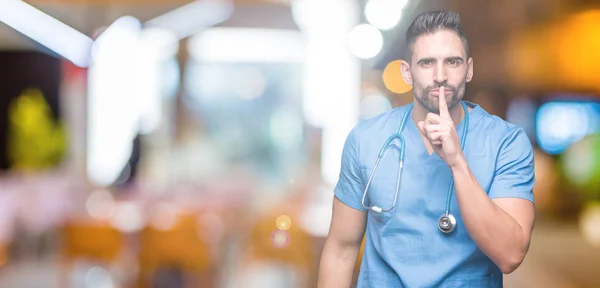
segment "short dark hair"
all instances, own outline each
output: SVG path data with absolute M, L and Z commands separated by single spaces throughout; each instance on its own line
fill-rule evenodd
M 411 62 L 414 45 L 418 37 L 425 34 L 431 34 L 443 30 L 449 30 L 455 32 L 461 39 L 465 48 L 467 57 L 469 52 L 467 39 L 461 23 L 459 14 L 451 11 L 430 11 L 418 15 L 408 28 L 406 34 L 405 43 L 406 43 L 404 56 L 406 61 L 409 63 Z

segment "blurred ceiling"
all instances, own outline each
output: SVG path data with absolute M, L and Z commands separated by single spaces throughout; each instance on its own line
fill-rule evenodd
M 548 51 L 555 40 L 561 39 L 562 26 L 586 30 L 584 26 L 600 27 L 593 15 L 574 23 L 571 16 L 587 9 L 600 7 L 600 0 L 515 0 L 493 1 L 455 0 L 409 0 L 403 19 L 397 27 L 384 33 L 385 47 L 377 59 L 364 63 L 377 70 L 382 70 L 388 62 L 400 58 L 404 44 L 404 31 L 417 14 L 425 11 L 447 9 L 459 12 L 469 40 L 469 46 L 475 65 L 475 78 L 471 84 L 472 88 L 537 90 L 542 89 L 563 89 L 600 90 L 600 79 L 593 75 L 585 77 L 585 85 L 578 85 L 570 75 L 577 74 L 577 69 L 565 66 L 568 61 L 554 62 L 547 60 L 568 53 L 584 55 L 600 53 L 584 49 L 595 42 L 577 42 L 574 49 Z M 134 16 L 144 22 L 190 2 L 190 0 L 31 0 L 26 2 L 88 35 L 93 35 L 98 28 L 108 26 L 119 17 L 126 15 Z M 292 17 L 289 5 L 292 0 L 233 0 L 236 6 L 232 17 L 220 26 L 277 28 L 282 29 L 297 29 Z M 26 49 L 39 48 L 37 44 L 4 25 L 0 23 L 0 49 Z M 562 69 L 571 73 L 547 75 L 551 71 L 558 69 L 548 63 L 563 64 Z M 572 42 L 586 35 L 570 33 Z M 600 67 L 600 59 L 592 57 L 593 63 Z M 599 72 L 591 68 L 584 71 L 588 74 Z M 368 0 L 355 0 L 364 5 Z M 581 58 L 578 63 L 586 63 L 586 58 Z M 535 56 L 545 51 L 549 52 L 541 56 Z M 563 41 L 563 46 L 570 44 Z
M 100 28 L 108 26 L 121 16 L 131 15 L 143 22 L 147 21 L 191 2 L 190 0 L 31 0 L 26 2 L 66 24 L 87 35 L 92 35 Z M 293 21 L 289 5 L 289 0 L 232 0 L 235 4 L 235 11 L 231 18 L 220 26 L 251 27 L 264 27 L 284 29 L 297 29 Z M 8 50 L 17 49 L 35 49 L 39 48 L 38 44 L 0 22 L 0 49 Z

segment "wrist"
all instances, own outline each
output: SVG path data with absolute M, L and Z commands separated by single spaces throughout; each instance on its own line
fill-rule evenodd
M 468 171 L 468 164 L 465 157 L 463 153 L 460 153 L 457 157 L 457 158 L 453 165 L 450 165 L 450 170 L 451 168 L 452 173 L 463 172 Z

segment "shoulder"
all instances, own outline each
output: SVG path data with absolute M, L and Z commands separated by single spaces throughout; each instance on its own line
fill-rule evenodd
M 407 103 L 407 105 L 400 106 L 389 111 L 370 118 L 364 119 L 359 121 L 353 128 L 351 133 L 356 137 L 360 138 L 371 137 L 375 134 L 384 133 L 393 133 L 399 124 L 401 119 L 404 115 L 410 111 L 411 105 Z
M 527 152 L 532 151 L 533 147 L 529 138 L 522 127 L 509 122 L 501 118 L 496 115 L 490 114 L 481 107 L 475 104 L 476 107 L 472 110 L 476 112 L 477 120 L 474 128 L 487 143 L 491 144 L 498 150 L 510 148 L 518 149 Z

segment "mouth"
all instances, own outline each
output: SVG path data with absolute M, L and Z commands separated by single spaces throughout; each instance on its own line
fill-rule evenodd
M 430 95 L 437 97 L 439 96 L 439 88 L 435 88 L 435 89 L 430 90 Z M 449 96 L 452 95 L 452 90 L 445 88 L 444 93 L 445 96 Z

